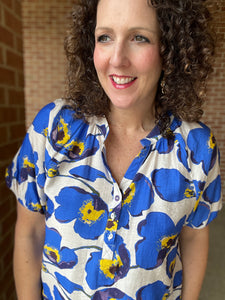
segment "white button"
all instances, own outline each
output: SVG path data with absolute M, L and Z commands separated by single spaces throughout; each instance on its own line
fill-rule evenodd
M 116 217 L 116 215 L 114 211 L 111 215 L 111 220 L 114 221 Z
M 111 240 L 113 238 L 113 234 L 111 233 L 108 235 L 108 239 Z
M 115 198 L 116 201 L 119 201 L 120 199 L 119 195 L 116 195 Z

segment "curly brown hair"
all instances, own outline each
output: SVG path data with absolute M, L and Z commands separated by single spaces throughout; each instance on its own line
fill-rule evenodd
M 214 52 L 214 40 L 211 33 L 209 25 L 211 19 L 210 14 L 203 0 L 146 0 L 148 4 L 155 7 L 161 33 L 160 42 L 160 54 L 162 58 L 163 70 L 159 84 L 155 102 L 156 119 L 160 127 L 162 135 L 166 135 L 170 120 L 169 116 L 169 112 L 173 113 L 179 119 L 191 122 L 199 120 L 203 113 L 202 106 L 204 102 L 206 83 L 208 76 L 212 71 L 212 59 Z M 95 39 L 94 34 L 96 23 L 96 17 L 97 7 L 99 0 L 75 0 L 72 15 L 72 23 L 65 41 L 65 50 L 68 61 L 66 100 L 70 101 L 76 112 L 76 117 L 93 116 L 107 116 L 110 110 L 109 100 L 99 82 L 93 60 L 93 55 L 95 44 Z

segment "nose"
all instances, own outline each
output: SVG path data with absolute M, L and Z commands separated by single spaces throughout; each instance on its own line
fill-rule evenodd
M 113 49 L 112 47 L 112 51 L 110 59 L 110 64 L 114 67 L 125 67 L 129 66 L 130 62 L 129 61 L 129 57 L 126 45 L 123 44 L 123 43 L 117 42 L 119 43 L 115 43 Z

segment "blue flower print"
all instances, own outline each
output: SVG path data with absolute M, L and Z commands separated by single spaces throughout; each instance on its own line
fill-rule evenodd
M 219 174 L 216 179 L 210 183 L 208 187 L 204 190 L 205 185 L 206 183 L 205 182 L 193 181 L 194 185 L 195 185 L 196 193 L 197 197 L 195 207 L 194 207 L 192 212 L 189 216 L 187 221 L 187 225 L 192 227 L 197 228 L 201 226 L 210 222 L 216 217 L 217 213 L 215 213 L 211 212 L 211 208 L 210 206 L 212 202 L 216 203 L 220 200 L 221 194 L 221 183 L 220 185 L 221 179 Z
M 97 179 L 100 178 L 106 178 L 105 174 L 99 170 L 96 169 L 87 165 L 82 165 L 84 166 L 81 166 L 74 168 L 70 170 L 70 174 L 77 178 L 80 178 L 93 182 Z
M 48 128 L 49 116 L 50 112 L 54 109 L 55 105 L 55 103 L 53 102 L 51 102 L 41 109 L 35 118 L 33 122 L 33 127 L 36 132 L 40 134 L 41 134 L 46 137 L 48 132 Z
M 52 200 L 48 198 L 47 199 L 45 211 L 45 216 L 47 221 L 52 215 L 54 211 L 54 205 Z
M 46 150 L 45 157 L 45 164 L 46 174 L 48 178 L 52 178 L 58 175 L 59 175 L 59 171 L 58 171 L 60 163 L 54 158 L 51 158 L 48 152 Z
M 153 283 L 140 288 L 136 294 L 136 300 L 160 300 L 158 299 L 166 300 L 169 296 L 169 294 L 168 287 L 161 282 L 161 281 L 157 281 Z
M 19 184 L 26 181 L 27 180 L 29 176 L 33 178 L 35 178 L 35 172 L 37 175 L 39 170 L 37 166 L 38 156 L 37 152 L 33 152 L 32 147 L 29 140 L 29 134 L 27 134 L 24 141 L 23 145 L 18 156 L 17 164 L 18 162 L 17 170 L 19 171 L 16 171 L 15 176 L 17 179 Z
M 188 136 L 187 142 L 188 146 L 191 151 L 191 158 L 193 162 L 193 163 L 198 164 L 202 163 L 202 168 L 206 175 L 210 169 L 211 170 L 213 167 L 215 163 L 217 155 L 217 147 L 215 139 L 213 135 L 208 128 L 208 127 L 203 124 L 200 123 L 202 127 L 203 128 L 199 128 L 191 130 Z M 211 160 L 207 160 L 205 159 L 209 157 L 209 155 L 211 156 Z M 201 141 L 201 144 L 195 142 L 197 141 Z
M 147 177 L 140 173 L 139 174 L 138 172 L 133 181 L 125 192 L 123 196 L 122 206 L 118 228 L 119 228 L 123 227 L 128 229 L 129 227 L 129 215 L 134 216 L 138 216 L 142 214 L 142 211 L 149 209 L 154 200 L 154 194 L 151 183 Z M 141 201 L 137 200 L 141 198 Z
M 177 289 L 181 289 L 182 283 L 182 272 L 181 270 L 177 272 L 176 273 L 174 277 L 173 284 L 173 288 L 179 290 Z M 180 299 L 182 298 L 178 298 L 176 299 Z
M 45 300 L 54 300 L 52 296 L 49 288 L 47 284 L 45 283 L 43 283 L 42 286 L 42 299 Z
M 64 276 L 57 272 L 55 272 L 55 276 L 56 276 L 58 282 L 63 288 L 65 290 L 70 294 L 71 294 L 75 291 L 83 291 L 83 290 L 82 286 L 79 285 L 73 282 L 72 282 L 69 280 Z M 64 299 L 66 298 L 61 298 Z
M 66 223 L 71 222 L 76 220 L 74 227 L 75 232 L 85 239 L 96 239 L 103 233 L 107 223 L 108 211 L 107 206 L 101 198 L 97 195 L 93 193 L 89 193 L 78 187 L 66 187 L 61 190 L 59 194 L 56 198 L 56 202 L 61 205 L 55 210 L 55 216 L 58 221 L 62 223 Z
M 73 111 L 67 110 L 62 110 L 59 115 L 55 119 L 53 124 L 53 128 L 51 132 L 51 142 L 54 149 L 58 152 L 62 153 L 72 160 L 80 160 L 89 156 L 94 155 L 99 148 L 99 144 L 98 141 L 94 135 L 88 133 L 88 124 L 81 120 L 76 120 L 70 115 L 73 114 Z
M 117 245 L 112 259 L 106 259 L 102 258 L 102 251 L 96 252 L 91 253 L 91 257 L 88 261 L 85 269 L 87 274 L 86 280 L 88 284 L 91 289 L 96 289 L 102 286 L 110 286 L 114 283 L 118 281 L 119 279 L 124 278 L 127 274 L 129 270 L 130 264 L 130 254 L 125 245 L 122 238 L 117 235 L 116 242 Z
M 119 300 L 119 299 L 124 300 L 135 300 L 128 296 L 124 293 L 116 288 L 107 288 L 109 289 L 104 289 L 96 292 L 92 297 L 91 299 L 94 300 L 110 300 L 114 299 Z
M 144 221 L 140 222 L 138 226 L 138 233 L 143 239 L 138 241 L 135 246 L 136 250 L 136 261 L 137 265 L 145 269 L 152 269 L 156 268 L 162 264 L 164 260 L 171 248 L 177 245 L 178 238 L 183 225 L 185 221 L 185 216 L 180 220 L 176 226 L 167 214 L 157 212 L 151 212 Z
M 183 138 L 181 134 L 176 134 L 175 137 L 175 143 L 178 149 L 177 150 L 177 156 L 179 161 L 183 164 L 186 169 L 190 172 L 191 170 L 188 163 L 188 153 L 186 147 L 186 145 Z
M 55 285 L 54 287 L 54 291 L 53 289 L 54 296 L 54 300 L 65 300 L 65 297 L 63 296 L 62 295 L 56 287 Z
M 206 202 L 199 201 L 197 207 L 196 205 L 196 209 L 194 209 L 190 215 L 187 220 L 187 225 L 194 228 L 198 228 L 202 226 L 203 224 L 207 222 L 210 216 L 210 206 L 205 203 Z
M 194 192 L 191 184 L 188 179 L 183 176 L 177 169 L 166 169 L 162 168 L 164 169 L 157 169 L 152 172 L 152 181 L 157 193 L 160 197 L 162 199 L 166 201 L 173 202 L 181 201 L 185 198 L 193 197 L 194 196 Z
M 188 160 L 188 154 L 187 152 L 185 143 L 181 134 L 177 133 L 175 133 L 173 137 L 174 138 L 168 138 L 170 139 L 164 138 L 160 139 L 156 144 L 156 149 L 159 153 L 160 154 L 167 154 L 173 151 L 174 147 L 177 148 L 177 156 L 178 160 L 182 163 L 187 170 L 190 171 L 190 167 L 189 169 L 187 158 Z
M 37 187 L 35 183 L 36 182 L 28 182 L 27 186 L 27 190 L 25 194 L 25 200 L 26 206 L 29 210 L 38 212 L 43 213 L 45 212 L 45 207 L 40 204 L 40 200 L 38 196 Z M 22 200 L 21 203 L 23 203 Z
M 161 154 L 167 154 L 171 152 L 173 149 L 174 147 L 175 133 L 176 135 L 175 130 L 179 127 L 180 127 L 182 122 L 176 119 L 173 119 L 172 123 L 171 123 L 170 127 L 167 131 L 169 138 L 163 138 L 163 137 L 157 141 L 156 146 L 156 150 Z M 158 135 L 159 135 L 159 132 L 155 133 Z
M 156 150 L 161 154 L 165 154 L 169 153 L 173 150 L 174 146 L 174 137 L 173 139 L 171 138 L 169 139 L 165 138 L 161 138 L 163 139 L 159 139 L 156 144 Z
M 7 169 L 6 167 L 5 178 L 7 187 L 8 187 L 10 188 L 12 184 L 12 174 L 13 174 L 12 170 L 14 166 L 14 165 L 13 161 L 8 167 Z
M 172 278 L 174 271 L 174 270 L 176 263 L 176 256 L 178 255 L 177 252 L 177 248 L 175 248 L 168 254 L 167 261 L 167 269 L 166 269 L 168 277 L 171 278 Z
M 56 229 L 46 227 L 46 233 L 44 249 L 43 250 L 44 254 L 48 259 L 50 261 L 55 265 L 56 265 L 61 269 L 70 269 L 74 267 L 77 263 L 77 256 L 74 251 L 75 250 L 64 247 L 61 247 L 61 242 L 62 238 Z
M 210 183 L 210 184 L 205 190 L 203 194 L 203 199 L 207 202 L 211 204 L 211 203 L 218 202 L 220 200 L 221 194 L 221 178 L 219 174 L 216 179 Z

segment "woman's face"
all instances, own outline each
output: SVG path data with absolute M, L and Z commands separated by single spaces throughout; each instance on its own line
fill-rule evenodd
M 94 62 L 100 83 L 111 101 L 112 106 L 122 109 L 133 109 L 142 108 L 151 110 L 153 106 L 158 84 L 162 69 L 161 59 L 159 51 L 160 46 L 159 39 L 160 36 L 156 13 L 154 8 L 149 6 L 146 0 L 100 0 L 98 5 L 95 35 L 95 39 Z

